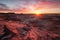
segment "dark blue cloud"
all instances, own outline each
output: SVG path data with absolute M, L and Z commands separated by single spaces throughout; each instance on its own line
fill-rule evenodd
M 10 10 L 6 4 L 4 4 L 0 3 L 0 11 L 3 11 Z

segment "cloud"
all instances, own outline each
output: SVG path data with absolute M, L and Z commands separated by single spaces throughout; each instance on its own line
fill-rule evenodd
M 29 11 L 33 9 L 40 9 L 41 10 L 42 9 L 60 8 L 60 0 L 8 0 L 8 3 L 5 2 L 4 0 L 1 0 L 4 1 L 3 3 L 6 3 L 6 4 L 2 4 L 2 3 L 0 3 L 0 12 L 2 9 L 4 11 L 10 10 L 9 7 L 11 8 L 12 11 L 19 11 L 19 12 L 21 11 L 24 12 L 24 11 Z M 6 5 L 6 4 L 8 4 Z M 7 1 L 7 0 L 6 1 Z M 8 6 L 7 6 L 8 5 Z M 11 7 L 12 7 L 12 8 Z
M 60 0 L 40 0 L 39 3 L 41 7 L 46 8 L 60 8 Z
M 56 8 L 60 8 L 60 4 L 58 0 L 53 1 L 55 0 L 27 0 L 29 1 L 25 0 L 21 0 L 16 4 L 18 5 L 14 7 L 16 8 L 13 8 L 14 11 L 17 12 L 15 11 L 20 12 L 28 12 L 33 10 L 34 9 L 42 10 L 43 8 L 44 10 L 47 9 L 45 10 L 50 9 L 54 8 L 52 9 Z
M 47 0 L 45 1 L 52 2 L 60 2 L 60 0 Z
M 0 3 L 0 11 L 10 11 L 10 10 L 6 4 L 4 4 Z

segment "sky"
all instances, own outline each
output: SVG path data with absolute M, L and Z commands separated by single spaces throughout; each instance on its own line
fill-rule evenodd
M 0 0 L 0 12 L 12 12 L 25 13 L 36 13 L 34 12 L 39 13 L 37 12 L 42 13 L 60 13 L 60 0 Z

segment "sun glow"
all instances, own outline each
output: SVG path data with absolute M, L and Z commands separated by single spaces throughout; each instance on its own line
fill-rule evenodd
M 31 13 L 37 14 L 41 14 L 42 13 L 40 9 L 35 9 L 37 8 L 33 6 L 29 6 L 30 10 L 28 11 Z
M 31 13 L 38 15 L 42 13 L 40 10 L 35 10 L 31 11 Z
M 39 10 L 35 10 L 36 15 L 37 14 L 41 14 L 41 11 Z

